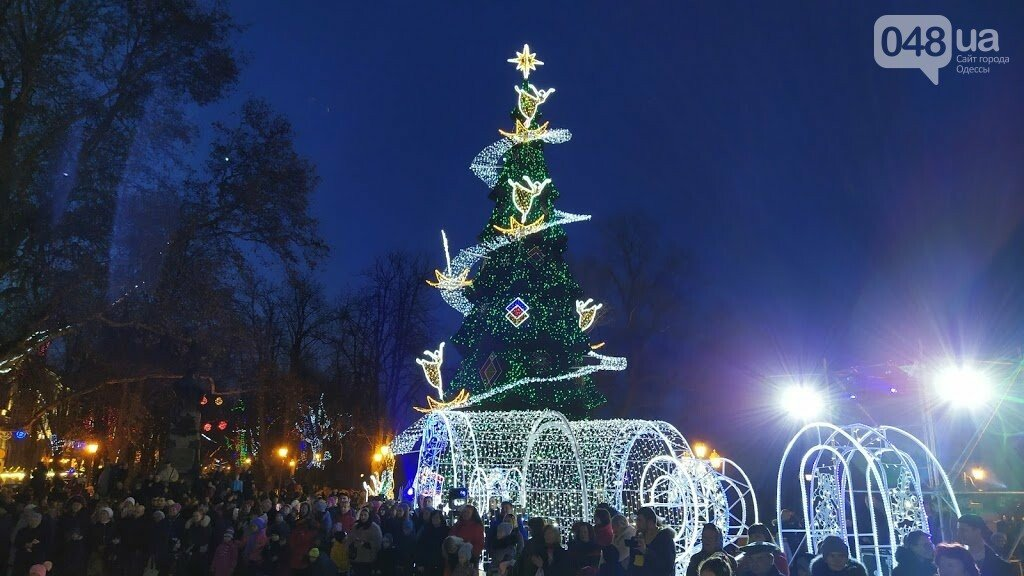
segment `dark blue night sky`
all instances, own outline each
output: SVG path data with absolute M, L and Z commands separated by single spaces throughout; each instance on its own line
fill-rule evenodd
M 699 396 L 712 409 L 730 403 L 748 414 L 764 401 L 757 375 L 815 370 L 826 356 L 834 367 L 957 351 L 992 356 L 1018 353 L 1024 333 L 1024 110 L 1024 4 L 927 3 L 739 2 L 464 2 L 439 10 L 440 3 L 242 1 L 231 6 L 239 20 L 249 24 L 239 41 L 250 57 L 237 98 L 213 111 L 225 114 L 247 95 L 263 96 L 293 120 L 300 150 L 316 161 L 322 181 L 314 206 L 332 252 L 321 273 L 332 290 L 352 283 L 373 257 L 392 249 L 427 250 L 441 260 L 439 229 L 447 229 L 453 248 L 472 243 L 491 210 L 487 189 L 467 170 L 471 159 L 506 127 L 519 75 L 505 60 L 527 41 L 545 63 L 531 78 L 538 86 L 558 88 L 543 110 L 548 120 L 575 133 L 572 142 L 547 148 L 562 210 L 594 214 L 594 223 L 569 226 L 570 250 L 587 249 L 595 240 L 594 224 L 616 211 L 637 208 L 657 216 L 695 260 L 688 299 L 697 312 L 696 344 L 679 353 L 679 380 L 662 391 L 722 388 L 727 392 Z M 935 87 L 919 71 L 882 69 L 872 60 L 872 30 L 875 19 L 887 13 L 946 15 L 956 28 L 995 28 L 1008 63 L 976 78 L 959 75 L 948 65 Z M 670 419 L 688 436 L 721 438 L 744 416 L 685 411 L 670 400 L 656 416 Z M 446 309 L 444 322 L 457 321 Z

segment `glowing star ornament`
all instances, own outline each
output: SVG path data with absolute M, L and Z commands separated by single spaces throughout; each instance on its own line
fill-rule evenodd
M 538 231 L 542 229 L 545 218 L 546 216 L 542 215 L 533 222 L 529 224 L 522 223 L 513 216 L 509 216 L 509 225 L 507 228 L 496 225 L 493 226 L 495 230 L 507 235 L 517 238 L 521 238 Z
M 594 299 L 587 299 L 586 301 L 576 300 L 576 310 L 579 318 L 578 323 L 581 330 L 586 331 L 592 326 L 596 318 L 597 312 L 604 304 L 592 304 Z
M 536 198 L 540 196 L 546 186 L 552 181 L 549 177 L 539 182 L 535 182 L 528 176 L 524 174 L 523 179 L 525 185 L 509 179 L 508 183 L 512 190 L 513 203 L 521 215 L 521 221 L 525 222 Z
M 529 127 L 535 118 L 537 110 L 555 90 L 554 88 L 546 89 L 539 89 L 532 84 L 528 84 L 526 90 L 516 85 L 514 88 L 518 95 L 518 108 L 524 119 L 524 124 Z
M 522 120 L 517 118 L 515 124 L 515 128 L 514 132 L 509 132 L 499 129 L 499 133 L 509 139 L 516 143 L 523 143 L 538 139 L 542 139 L 548 130 L 549 122 L 545 122 L 535 128 L 529 128 L 527 124 L 524 124 Z
M 516 51 L 516 57 L 508 59 L 507 62 L 516 64 L 516 69 L 522 73 L 524 79 L 527 79 L 532 71 L 536 70 L 537 66 L 544 65 L 544 62 L 537 59 L 536 53 L 531 53 L 529 45 L 525 43 L 521 52 Z

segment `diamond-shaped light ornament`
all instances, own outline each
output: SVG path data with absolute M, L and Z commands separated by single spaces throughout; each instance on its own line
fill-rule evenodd
M 529 308 L 521 298 L 517 297 L 506 306 L 506 319 L 517 328 L 523 324 L 529 317 Z
M 501 364 L 496 354 L 492 352 L 481 367 L 479 371 L 481 378 L 488 387 L 501 375 L 502 371 Z

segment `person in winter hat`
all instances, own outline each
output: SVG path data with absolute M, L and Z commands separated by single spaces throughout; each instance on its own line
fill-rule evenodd
M 321 543 L 324 547 L 328 547 L 331 541 L 334 523 L 328 511 L 328 504 L 326 500 L 320 499 L 315 502 L 314 507 L 315 512 L 314 517 L 320 527 L 320 535 Z
M 902 544 L 896 549 L 895 558 L 898 564 L 892 571 L 892 576 L 934 576 L 937 572 L 937 568 L 934 562 L 935 549 L 930 537 L 926 532 L 915 530 L 904 536 Z
M 244 546 L 244 541 L 234 539 L 234 530 L 228 527 L 223 536 L 223 541 L 217 546 L 214 556 L 211 568 L 214 576 L 231 576 L 234 572 L 238 563 L 240 551 Z
M 309 565 L 307 573 L 310 576 L 337 576 L 339 571 L 328 554 L 322 554 L 319 548 L 314 547 L 308 552 L 309 560 Z
M 867 571 L 861 563 L 851 558 L 849 552 L 849 547 L 844 539 L 833 535 L 822 540 L 818 547 L 818 556 L 811 562 L 811 576 L 867 576 Z
M 474 550 L 472 544 L 468 542 L 464 542 L 459 546 L 457 554 L 458 563 L 452 572 L 452 576 L 476 576 L 476 566 L 471 562 Z

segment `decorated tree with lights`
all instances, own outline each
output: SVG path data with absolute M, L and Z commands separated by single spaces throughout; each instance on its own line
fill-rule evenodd
M 544 154 L 546 145 L 566 142 L 571 136 L 566 129 L 551 129 L 539 110 L 555 89 L 542 89 L 529 82 L 530 73 L 542 64 L 526 45 L 511 61 L 523 75 L 523 82 L 514 88 L 518 101 L 512 113 L 512 130 L 499 130 L 503 138 L 480 152 L 470 169 L 488 184 L 494 207 L 477 245 L 461 251 L 454 260 L 450 258 L 445 236 L 446 269 L 437 271 L 432 285 L 438 287 L 446 301 L 465 315 L 464 322 L 451 341 L 463 358 L 452 385 L 461 392 L 452 399 L 445 399 L 440 368 L 443 357 L 443 344 L 419 361 L 430 384 L 438 391 L 438 399 L 428 398 L 429 408 L 422 411 L 469 406 L 492 409 L 554 409 L 571 416 L 582 416 L 605 401 L 589 376 L 596 370 L 625 368 L 625 359 L 602 356 L 593 351 L 601 347 L 587 336 L 601 305 L 589 300 L 573 277 L 564 258 L 568 238 L 562 225 L 590 218 L 558 211 L 554 205 L 560 194 L 549 173 Z M 470 277 L 474 265 L 476 274 Z

